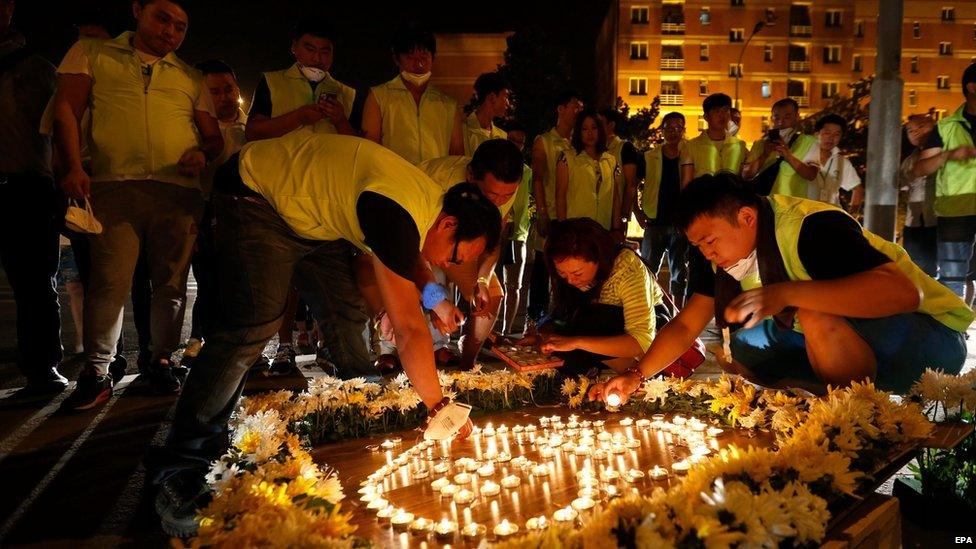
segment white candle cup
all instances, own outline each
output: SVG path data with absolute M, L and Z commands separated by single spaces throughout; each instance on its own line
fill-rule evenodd
M 588 510 L 594 507 L 596 503 L 595 500 L 589 497 L 580 497 L 572 501 L 571 506 L 578 511 Z
M 506 519 L 503 519 L 502 522 L 495 526 L 493 530 L 494 534 L 500 539 L 504 539 L 513 535 L 519 531 L 519 525 L 510 522 Z
M 441 474 L 447 473 L 450 469 L 450 465 L 446 462 L 441 462 L 434 465 L 432 469 L 434 473 Z
M 435 491 L 439 492 L 442 488 L 451 483 L 446 477 L 442 477 L 435 480 L 431 482 L 431 488 Z
M 711 437 L 715 437 L 722 434 L 724 431 L 723 429 L 716 427 L 710 427 L 706 430 L 706 434 Z
M 527 530 L 534 531 L 541 531 L 545 529 L 550 525 L 550 521 L 544 516 L 540 516 L 531 518 L 526 521 L 526 526 Z
M 389 506 L 389 502 L 383 498 L 378 498 L 371 501 L 367 504 L 367 508 L 371 510 L 378 511 L 383 509 Z
M 619 421 L 619 425 L 624 426 L 632 426 L 634 422 L 633 418 L 627 417 L 625 418 L 624 418 Z
M 453 496 L 453 502 L 459 505 L 463 505 L 470 504 L 474 499 L 474 494 L 471 490 L 465 489 L 460 489 Z
M 671 422 L 675 425 L 680 426 L 682 426 L 686 424 L 688 420 L 684 417 L 680 415 L 677 415 L 673 417 Z
M 577 511 L 571 507 L 567 507 L 555 511 L 553 515 L 553 519 L 557 522 L 567 523 L 568 522 L 573 522 L 578 516 L 578 511 Z
M 449 484 L 444 486 L 440 489 L 440 494 L 442 498 L 451 498 L 460 490 L 459 486 L 453 484 Z
M 486 526 L 473 522 L 472 522 L 465 525 L 461 530 L 462 536 L 466 539 L 473 540 L 484 536 L 487 530 Z
M 390 521 L 394 528 L 401 529 L 406 529 L 414 519 L 414 515 L 402 509 L 398 509 L 396 513 L 391 516 Z
M 470 473 L 463 472 L 458 474 L 453 477 L 454 484 L 461 485 L 466 485 L 471 483 L 473 478 Z
M 380 522 L 388 522 L 393 515 L 397 513 L 397 509 L 391 505 L 379 510 L 378 510 L 376 514 L 377 518 Z
M 480 495 L 487 497 L 492 497 L 497 496 L 500 492 L 500 488 L 498 484 L 490 480 L 486 481 L 480 485 L 479 490 Z
M 690 468 L 691 464 L 686 460 L 682 460 L 672 464 L 671 467 L 673 471 L 679 474 L 683 474 L 687 472 Z
M 425 534 L 430 532 L 433 528 L 433 522 L 428 519 L 423 517 L 419 517 L 412 521 L 409 526 L 409 530 L 413 533 L 418 534 Z
M 544 477 L 550 475 L 550 468 L 546 465 L 540 464 L 532 467 L 531 471 L 532 475 L 539 477 Z
M 443 518 L 442 520 L 434 525 L 434 533 L 437 538 L 442 539 L 452 538 L 458 532 L 458 524 L 446 518 Z
M 391 449 L 395 447 L 397 445 L 391 440 L 384 440 L 379 446 L 383 449 Z
M 520 477 L 513 475 L 509 475 L 501 478 L 501 485 L 504 487 L 509 489 L 518 487 L 520 485 L 521 481 Z
M 483 465 L 476 470 L 477 474 L 482 477 L 489 477 L 495 475 L 495 468 L 493 464 L 489 463 Z
M 648 471 L 650 477 L 655 480 L 661 480 L 666 479 L 669 475 L 668 470 L 657 465 L 656 464 L 653 468 Z

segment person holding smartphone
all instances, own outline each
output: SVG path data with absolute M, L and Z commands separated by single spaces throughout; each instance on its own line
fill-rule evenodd
M 820 172 L 819 167 L 804 160 L 817 144 L 817 138 L 810 135 L 802 134 L 799 127 L 799 105 L 793 98 L 783 98 L 773 104 L 771 114 L 772 127 L 763 138 L 755 142 L 742 168 L 742 177 L 752 183 L 759 195 L 778 194 L 806 198 L 810 192 L 808 188 Z
M 246 136 L 249 141 L 279 137 L 297 129 L 307 128 L 317 133 L 356 135 L 356 131 L 349 122 L 355 97 L 355 90 L 335 79 L 329 72 L 333 64 L 335 48 L 331 26 L 323 19 L 316 17 L 301 19 L 294 29 L 291 50 L 296 62 L 286 69 L 264 73 L 254 95 L 246 129 Z

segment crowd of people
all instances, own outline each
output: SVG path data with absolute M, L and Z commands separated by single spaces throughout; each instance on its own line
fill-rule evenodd
M 204 472 L 226 446 L 227 426 L 249 373 L 294 373 L 299 346 L 312 346 L 328 373 L 344 378 L 405 372 L 433 417 L 450 402 L 440 388 L 437 368 L 472 368 L 489 340 L 508 337 L 565 358 L 564 372 L 583 375 L 607 367 L 617 375 L 592 387 L 590 398 L 627 397 L 647 378 L 666 371 L 686 354 L 713 319 L 723 333 L 722 368 L 762 385 L 799 387 L 813 393 L 869 377 L 884 389 L 903 393 L 927 366 L 958 373 L 966 356 L 964 335 L 974 316 L 964 299 L 976 231 L 976 64 L 963 74 L 964 106 L 943 121 L 913 114 L 904 128 L 912 149 L 895 184 L 909 189 L 903 248 L 863 229 L 840 205 L 842 192 L 855 210 L 864 202 L 864 184 L 839 146 L 848 122 L 834 114 L 818 117 L 814 136 L 802 133 L 799 104 L 787 97 L 773 103 L 768 132 L 749 147 L 738 135 L 742 116 L 725 93 L 711 94 L 702 103 L 705 131 L 688 139 L 685 116 L 673 111 L 660 118 L 660 143 L 643 152 L 617 134 L 620 112 L 589 108 L 579 92 L 553 92 L 553 128 L 533 137 L 511 114 L 512 87 L 497 71 L 478 76 L 466 109 L 430 82 L 438 48 L 433 33 L 417 24 L 405 24 L 390 41 L 396 76 L 369 89 L 360 118 L 352 114 L 357 92 L 329 72 L 338 50 L 328 21 L 310 16 L 294 26 L 289 67 L 264 73 L 245 114 L 234 69 L 215 58 L 191 66 L 176 55 L 191 18 L 182 0 L 134 0 L 135 30 L 114 35 L 97 20 L 79 20 L 79 38 L 56 68 L 33 52 L 11 25 L 14 2 L 0 0 L 0 109 L 3 113 L 0 195 L 5 212 L 2 260 L 17 303 L 19 365 L 27 383 L 18 397 L 57 394 L 70 386 L 58 369 L 63 358 L 56 276 L 69 290 L 84 368 L 62 407 L 80 412 L 103 406 L 127 370 L 120 339 L 123 309 L 130 293 L 139 332 L 138 372 L 153 393 L 180 395 L 169 439 L 148 463 L 158 489 L 156 508 L 169 534 L 192 534 L 196 510 L 206 497 Z M 97 221 L 102 229 L 85 234 L 65 230 L 65 204 Z M 181 342 L 190 270 L 198 285 L 188 342 Z M 262 352 L 277 334 L 279 346 L 270 362 Z M 644 231 L 640 243 L 627 241 L 629 224 Z

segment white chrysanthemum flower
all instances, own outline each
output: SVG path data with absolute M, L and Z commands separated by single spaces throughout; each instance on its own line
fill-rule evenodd
M 664 378 L 660 377 L 656 377 L 649 379 L 643 384 L 644 398 L 644 402 L 650 402 L 659 401 L 663 405 L 671 387 L 670 383 Z
M 221 494 L 226 488 L 230 481 L 240 473 L 240 470 L 236 463 L 230 462 L 224 458 L 222 458 L 212 463 L 210 471 L 205 476 L 205 481 L 217 495 Z
M 725 487 L 723 479 L 720 477 L 714 481 L 712 494 L 707 494 L 704 492 L 700 492 L 700 495 L 707 504 L 717 507 L 725 505 L 726 500 Z

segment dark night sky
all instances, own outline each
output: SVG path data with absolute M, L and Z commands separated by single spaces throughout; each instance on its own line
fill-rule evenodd
M 337 34 L 336 61 L 332 71 L 339 79 L 360 90 L 391 78 L 395 71 L 387 51 L 389 35 L 399 24 L 410 19 L 426 22 L 435 32 L 499 32 L 533 25 L 545 28 L 565 48 L 572 63 L 576 87 L 592 94 L 595 71 L 594 42 L 610 0 L 499 0 L 398 2 L 316 1 L 197 0 L 192 10 L 188 35 L 178 54 L 190 63 L 211 57 L 222 58 L 235 68 L 246 93 L 253 90 L 261 71 L 284 68 L 292 62 L 289 50 L 289 30 L 295 20 L 307 12 L 325 15 L 333 19 Z M 76 1 L 22 0 L 17 3 L 14 23 L 38 50 L 56 64 L 77 36 L 71 24 L 80 5 L 97 5 L 119 16 L 124 29 L 132 27 L 130 2 L 126 0 Z

